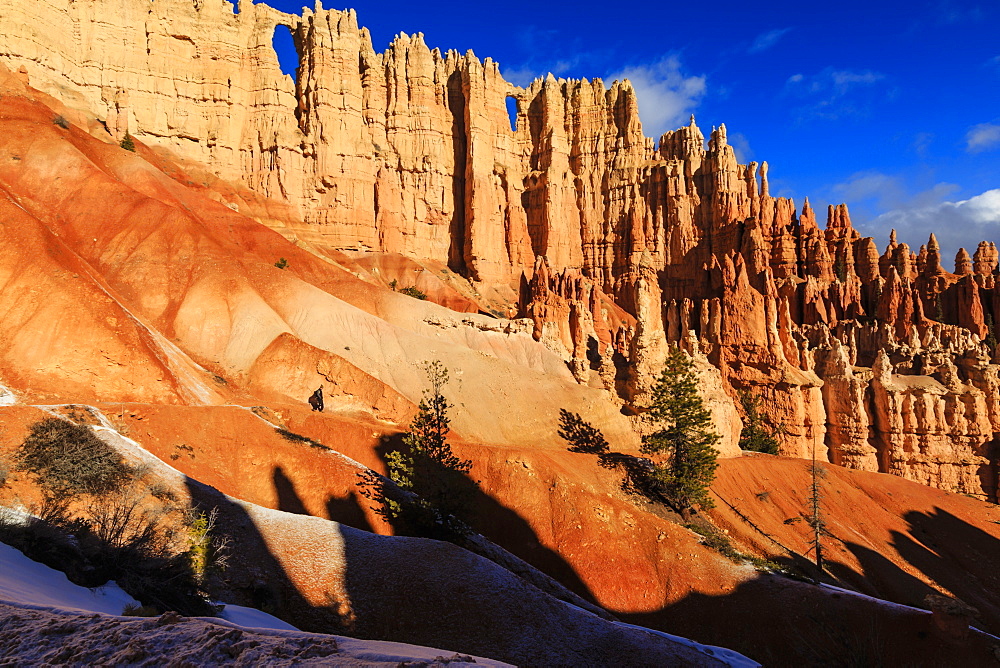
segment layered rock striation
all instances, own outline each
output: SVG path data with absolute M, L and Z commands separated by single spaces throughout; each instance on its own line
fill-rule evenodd
M 26 72 L 35 86 L 94 112 L 114 140 L 129 131 L 146 144 L 211 167 L 217 176 L 289 204 L 293 215 L 257 218 L 318 252 L 395 253 L 439 263 L 502 299 L 530 323 L 535 337 L 561 354 L 578 382 L 605 389 L 631 411 L 641 411 L 668 344 L 682 345 L 713 370 L 706 381 L 738 426 L 733 400 L 741 390 L 756 394 L 772 425 L 781 429 L 784 454 L 816 457 L 859 469 L 888 472 L 950 490 L 995 497 L 1000 406 L 994 325 L 1000 306 L 996 245 L 983 242 L 971 257 L 964 249 L 948 273 L 933 237 L 916 252 L 893 236 L 883 251 L 853 228 L 846 205 L 830 206 L 822 228 L 810 203 L 770 196 L 767 163 L 739 165 L 722 125 L 706 138 L 694 122 L 654 140 L 643 135 L 634 89 L 628 83 L 542 78 L 523 89 L 506 82 L 492 59 L 428 48 L 421 35 L 400 35 L 380 53 L 352 11 L 305 9 L 300 17 L 242 0 L 237 9 L 224 0 L 47 0 L 42 3 L 6 3 L 0 13 L 0 61 Z M 282 75 L 271 43 L 279 25 L 291 30 L 300 56 L 297 78 Z M 516 116 L 507 115 L 507 98 L 516 100 Z

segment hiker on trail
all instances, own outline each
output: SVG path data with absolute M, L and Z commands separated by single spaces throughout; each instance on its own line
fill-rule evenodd
M 323 388 L 322 384 L 310 397 L 308 401 L 313 411 L 317 411 L 322 412 L 324 409 Z

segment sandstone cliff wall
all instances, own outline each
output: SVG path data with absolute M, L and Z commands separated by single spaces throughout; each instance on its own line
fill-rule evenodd
M 848 466 L 890 472 L 948 489 L 994 496 L 997 459 L 993 446 L 1000 424 L 993 324 L 1000 310 L 996 246 L 983 242 L 972 257 L 960 251 L 953 273 L 944 271 L 934 237 L 916 253 L 893 236 L 883 253 L 853 228 L 846 206 L 829 207 L 824 229 L 811 206 L 769 195 L 766 164 L 739 165 L 722 125 L 706 138 L 694 122 L 655 141 L 644 136 L 630 83 L 543 78 L 522 89 L 505 82 L 492 59 L 429 48 L 420 35 L 399 37 L 379 53 L 353 11 L 306 10 L 298 17 L 243 0 L 237 13 L 223 0 L 45 0 L 6 3 L 0 10 L 0 61 L 26 70 L 34 85 L 95 112 L 114 139 L 129 131 L 144 142 L 208 166 L 220 176 L 292 205 L 299 219 L 284 221 L 283 234 L 320 248 L 402 254 L 440 262 L 505 299 L 533 324 L 535 336 L 561 352 L 579 382 L 605 388 L 634 410 L 641 410 L 667 344 L 679 344 L 718 370 L 718 408 L 738 421 L 732 399 L 740 389 L 757 393 L 772 424 L 783 427 L 785 454 L 826 457 Z M 271 43 L 277 25 L 291 29 L 301 58 L 296 82 L 281 73 Z M 505 109 L 507 97 L 518 103 L 514 128 Z

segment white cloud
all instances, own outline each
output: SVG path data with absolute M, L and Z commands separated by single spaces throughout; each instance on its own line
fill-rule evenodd
M 559 60 L 549 63 L 543 67 L 536 67 L 529 64 L 510 68 L 502 68 L 502 76 L 509 82 L 521 87 L 526 87 L 538 78 L 544 78 L 549 72 L 558 77 L 567 72 L 578 65 L 580 59 L 569 59 L 567 60 Z
M 925 157 L 929 148 L 933 142 L 935 137 L 933 133 L 925 132 L 921 132 L 916 134 L 912 145 L 915 153 L 921 157 Z
M 784 28 L 769 31 L 758 35 L 752 44 L 748 49 L 749 53 L 753 54 L 762 52 L 772 47 L 786 34 L 791 31 L 791 28 Z
M 899 240 L 907 242 L 915 249 L 925 242 L 933 232 L 940 243 L 946 269 L 950 269 L 950 261 L 961 246 L 972 254 L 981 240 L 1000 242 L 1000 189 L 993 189 L 965 200 L 952 202 L 947 201 L 927 206 L 892 210 L 875 218 L 868 226 L 879 230 L 886 234 L 893 228 L 897 230 Z
M 1000 125 L 988 123 L 984 123 L 973 126 L 966 135 L 966 151 L 975 153 L 1000 147 Z
M 882 212 L 891 209 L 912 209 L 935 205 L 943 201 L 947 197 L 960 189 L 959 185 L 943 182 L 938 183 L 928 189 L 913 193 L 904 186 L 912 179 L 904 180 L 902 177 L 875 171 L 864 171 L 853 174 L 846 182 L 835 184 L 832 188 L 833 194 L 849 203 L 871 202 L 877 211 Z
M 801 116 L 815 116 L 831 119 L 865 113 L 876 95 L 881 93 L 883 87 L 877 85 L 886 79 L 884 74 L 869 70 L 839 70 L 828 67 L 814 75 L 794 74 L 786 80 L 785 93 L 803 100 L 805 106 L 799 107 L 798 111 Z
M 745 164 L 751 161 L 754 155 L 754 152 L 751 147 L 747 138 L 743 133 L 736 132 L 734 133 L 728 133 L 727 140 L 729 144 L 733 147 L 737 159 L 741 164 Z
M 882 80 L 886 77 L 883 74 L 870 71 L 855 72 L 851 71 L 832 71 L 829 76 L 833 83 L 835 90 L 841 94 L 846 94 L 851 87 L 858 85 L 870 85 Z
M 535 79 L 545 75 L 534 68 L 523 66 L 512 68 L 502 67 L 501 73 L 505 80 L 517 86 L 526 87 Z
M 846 95 L 853 89 L 874 84 L 885 79 L 885 74 L 868 70 L 861 71 L 843 70 L 836 70 L 829 67 L 816 74 L 807 76 L 800 73 L 791 76 L 786 82 L 798 91 L 797 92 L 810 94 L 821 93 L 835 97 Z
M 880 172 L 869 171 L 854 174 L 845 182 L 837 184 L 833 187 L 835 193 L 849 203 L 871 199 L 876 201 L 880 208 L 889 208 L 901 205 L 904 199 L 904 193 L 900 179 Z
M 706 76 L 686 76 L 682 71 L 679 58 L 675 55 L 670 55 L 653 64 L 629 67 L 610 75 L 609 79 L 629 79 L 635 89 L 641 118 L 645 134 L 649 136 L 658 137 L 664 132 L 677 128 L 686 123 L 688 117 L 700 102 L 706 91 Z
M 954 24 L 970 22 L 979 22 L 985 17 L 982 8 L 978 6 L 960 6 L 964 3 L 956 3 L 949 0 L 946 0 L 936 3 L 933 12 L 939 24 Z

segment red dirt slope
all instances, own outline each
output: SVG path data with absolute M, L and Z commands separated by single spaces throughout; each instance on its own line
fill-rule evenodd
M 748 566 L 739 566 L 700 544 L 698 536 L 622 495 L 617 474 L 599 468 L 591 456 L 561 451 L 473 445 L 456 441 L 456 452 L 475 461 L 471 475 L 482 483 L 483 493 L 475 497 L 472 513 L 480 530 L 488 537 L 624 619 L 713 644 L 732 647 L 769 665 L 799 665 L 843 652 L 871 652 L 904 665 L 937 665 L 954 654 L 974 663 L 991 652 L 994 641 L 980 634 L 959 642 L 937 633 L 927 613 L 888 605 L 785 578 L 758 574 Z M 125 414 L 131 436 L 176 468 L 231 494 L 269 507 L 334 519 L 360 528 L 390 532 L 355 489 L 357 466 L 335 453 L 284 438 L 245 409 L 129 406 Z M 845 507 L 830 503 L 827 516 L 836 535 L 904 524 L 906 510 L 938 507 L 983 532 L 959 535 L 954 548 L 986 559 L 979 571 L 945 553 L 940 567 L 974 585 L 978 576 L 987 582 L 977 598 L 966 594 L 973 589 L 953 583 L 948 591 L 988 613 L 995 605 L 997 589 L 988 587 L 997 552 L 989 553 L 999 533 L 989 520 L 993 508 L 977 501 L 945 494 L 894 477 L 889 491 L 897 506 L 859 518 L 852 503 L 874 504 L 856 497 Z M 789 546 L 804 533 L 800 523 L 784 525 L 784 515 L 793 511 L 784 498 L 794 498 L 805 471 L 802 461 L 765 456 L 724 462 L 716 489 L 760 527 L 770 522 L 755 504 L 776 509 L 773 522 L 789 532 L 775 537 Z M 364 418 L 316 414 L 287 406 L 270 418 L 365 465 L 382 468 L 380 454 L 393 429 Z M 882 584 L 896 569 L 891 546 L 881 545 L 878 559 L 887 566 L 843 582 L 879 597 L 922 606 L 923 589 L 918 600 L 902 598 Z M 831 467 L 825 494 L 836 497 L 877 490 L 878 476 Z M 742 549 L 755 551 L 747 525 L 722 503 L 714 515 Z M 758 501 L 754 470 L 769 477 L 770 500 Z M 759 618 L 770 620 L 763 628 L 748 621 Z M 836 548 L 829 548 L 830 559 L 840 558 Z
M 926 594 L 945 592 L 978 609 L 983 628 L 1000 634 L 1000 506 L 975 499 L 923 486 L 892 475 L 855 471 L 821 463 L 820 489 L 822 514 L 828 534 L 821 542 L 828 571 L 845 585 L 864 593 L 911 606 L 923 607 Z M 762 455 L 722 461 L 713 490 L 721 502 L 713 513 L 719 525 L 729 529 L 732 537 L 755 553 L 787 564 L 805 555 L 811 560 L 812 530 L 804 519 L 809 513 L 810 462 Z

